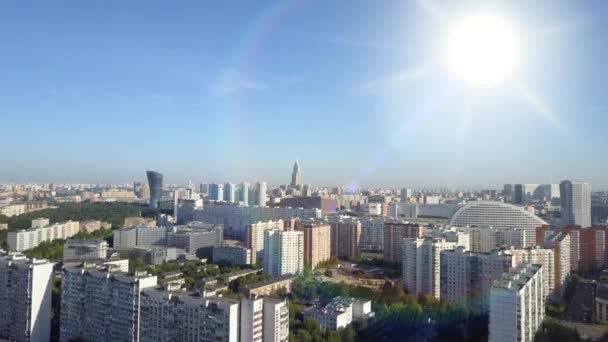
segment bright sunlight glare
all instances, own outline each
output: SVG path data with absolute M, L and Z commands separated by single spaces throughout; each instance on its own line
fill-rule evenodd
M 456 77 L 466 82 L 485 85 L 498 83 L 509 78 L 516 66 L 519 55 L 517 38 L 514 30 L 506 21 L 499 17 L 491 15 L 476 15 L 465 18 L 457 23 L 448 33 L 447 52 L 447 63 L 450 69 Z

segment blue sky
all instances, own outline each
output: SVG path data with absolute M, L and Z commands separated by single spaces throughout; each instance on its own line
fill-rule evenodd
M 595 188 L 608 188 L 606 148 L 608 144 L 606 45 L 608 6 L 605 2 L 511 1 L 456 2 L 430 1 L 227 1 L 181 1 L 179 7 L 165 2 L 109 1 L 98 2 L 66 1 L 37 3 L 11 2 L 0 4 L 0 129 L 5 147 L 0 155 L 0 181 L 117 182 L 145 179 L 144 169 L 159 169 L 170 182 L 202 181 L 215 182 L 265 179 L 272 183 L 288 183 L 294 159 L 299 158 L 307 184 L 494 187 L 506 182 L 546 183 L 568 178 L 589 180 Z M 471 87 L 446 75 L 441 48 L 452 21 L 478 11 L 504 17 L 517 28 L 521 49 L 521 60 L 510 81 L 482 88 Z

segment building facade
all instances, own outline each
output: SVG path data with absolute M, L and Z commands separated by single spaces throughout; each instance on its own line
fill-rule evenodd
M 344 259 L 356 259 L 360 257 L 361 247 L 360 249 L 360 244 L 362 232 L 362 227 L 360 222 L 356 219 L 345 217 L 338 217 L 330 219 L 331 233 L 331 255 Z
M 576 181 L 565 180 L 560 183 L 561 215 L 561 227 L 575 226 L 579 226 L 583 228 L 591 227 L 591 186 L 589 183 Z
M 331 253 L 331 228 L 328 223 L 314 222 L 310 222 L 296 221 L 296 230 L 304 232 L 304 262 L 313 269 L 315 269 L 319 263 L 329 260 Z
M 442 239 L 418 238 L 416 239 L 404 239 L 402 246 L 402 263 L 403 285 L 411 294 L 420 295 L 429 295 L 439 299 L 441 294 L 440 288 L 441 272 L 440 274 L 441 262 L 441 251 L 453 249 L 457 247 L 457 243 L 453 242 L 448 242 Z
M 152 208 L 158 208 L 158 203 L 162 199 L 163 180 L 163 175 L 156 171 L 146 171 L 149 187 L 150 192 L 150 196 L 149 207 Z
M 263 267 L 265 272 L 276 277 L 288 274 L 298 274 L 304 271 L 304 232 L 298 231 L 266 230 L 264 233 L 264 256 Z
M 402 242 L 407 238 L 423 238 L 423 230 L 421 225 L 415 223 L 403 222 L 386 222 L 383 228 L 383 260 L 387 261 L 401 263 Z

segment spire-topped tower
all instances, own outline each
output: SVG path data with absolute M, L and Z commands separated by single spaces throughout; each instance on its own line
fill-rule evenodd
M 294 164 L 293 169 L 291 181 L 291 185 L 292 187 L 296 187 L 302 185 L 302 174 L 301 174 L 299 162 L 296 160 Z

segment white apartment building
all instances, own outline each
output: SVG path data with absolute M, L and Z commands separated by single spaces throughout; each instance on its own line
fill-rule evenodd
M 329 303 L 322 307 L 313 307 L 306 309 L 303 313 L 304 319 L 312 318 L 318 322 L 321 328 L 333 330 L 338 330 L 339 328 L 343 328 L 352 323 L 353 320 L 364 320 L 374 316 L 374 314 L 371 310 L 371 301 L 352 299 L 354 298 L 336 297 Z
M 536 245 L 536 231 L 529 229 L 506 228 L 484 227 L 465 227 L 459 229 L 470 234 L 471 251 L 479 253 L 487 253 L 497 249 L 513 247 L 518 248 L 532 247 Z
M 379 251 L 383 249 L 383 243 L 384 225 L 388 220 L 384 217 L 361 217 L 360 221 L 362 229 L 362 235 L 360 245 L 363 250 L 374 250 Z
M 263 342 L 289 342 L 289 308 L 287 299 L 282 299 L 269 297 L 265 297 L 263 304 Z
M 129 275 L 115 271 L 111 265 L 103 268 L 95 266 L 89 268 L 85 263 L 84 267 L 66 267 L 63 272 L 62 285 L 60 331 L 60 341 L 70 341 L 77 338 L 92 341 L 138 341 L 140 337 L 140 312 L 141 290 L 157 286 L 157 277 L 141 273 Z
M 537 331 L 541 325 L 545 314 L 543 276 L 542 265 L 528 264 L 504 275 L 493 286 L 491 292 L 489 319 L 489 342 L 504 342 L 509 341 L 532 342 Z
M 245 230 L 245 236 L 244 241 L 247 248 L 251 249 L 252 255 L 252 264 L 255 264 L 258 260 L 263 258 L 264 248 L 264 231 L 269 230 L 284 230 L 284 221 L 280 219 L 275 221 L 271 220 L 262 222 L 257 222 L 246 225 Z
M 544 291 L 547 300 L 551 296 L 555 296 L 555 277 L 556 273 L 555 268 L 555 260 L 554 251 L 551 249 L 545 249 L 538 247 L 532 247 L 534 248 L 518 249 L 506 249 L 505 252 L 513 256 L 513 266 L 515 267 L 528 264 L 538 264 L 543 266 L 543 281 Z
M 298 274 L 304 271 L 304 232 L 298 231 L 266 230 L 264 233 L 264 256 L 263 267 L 265 272 L 276 277 L 287 274 Z
M 0 257 L 0 339 L 23 342 L 28 341 L 49 341 L 51 326 L 51 293 L 52 289 L 51 278 L 54 264 L 45 260 L 27 259 L 22 255 L 14 255 L 7 257 Z
M 241 342 L 263 342 L 264 323 L 263 320 L 264 313 L 263 298 L 255 298 L 251 299 L 243 298 L 241 301 L 241 307 L 240 338 Z
M 431 295 L 438 299 L 440 298 L 440 263 L 441 251 L 453 249 L 457 247 L 457 243 L 453 242 L 448 242 L 442 239 L 417 238 L 415 239 L 404 239 L 402 249 L 403 286 L 411 293 L 417 295 Z
M 137 225 L 137 226 L 120 229 L 113 232 L 113 243 L 114 248 L 132 248 L 140 246 L 166 246 L 167 242 L 167 232 L 171 228 L 163 227 L 150 227 L 146 225 Z
M 106 259 L 107 257 L 108 243 L 103 240 L 84 240 L 68 239 L 64 245 L 63 254 L 63 262 L 74 261 L 80 261 L 100 259 Z
M 555 265 L 555 291 L 556 295 L 563 295 L 568 277 L 570 276 L 571 270 L 571 251 L 570 234 L 560 232 L 558 233 L 549 235 L 545 240 L 545 247 L 550 248 L 554 251 Z
M 321 210 L 316 208 L 312 209 L 296 208 L 267 207 L 253 206 L 244 206 L 239 204 L 217 203 L 208 203 L 204 208 L 195 210 L 193 216 L 195 220 L 215 224 L 222 224 L 226 230 L 233 233 L 235 239 L 244 239 L 246 226 L 254 223 L 275 220 L 288 220 L 296 217 L 301 219 L 318 218 L 322 217 Z
M 209 257 L 212 253 L 212 248 L 221 246 L 223 239 L 223 227 L 218 225 L 213 225 L 194 223 L 187 226 L 179 226 L 168 228 L 167 235 L 167 246 L 182 249 L 191 254 L 194 254 L 198 257 Z
M 26 230 L 15 231 L 7 233 L 7 243 L 10 251 L 19 252 L 36 247 L 41 243 L 45 241 L 51 241 L 59 239 L 67 239 L 75 235 L 79 232 L 79 222 L 75 221 L 71 221 L 49 224 L 47 219 L 38 219 L 33 221 L 33 227 Z
M 466 307 L 482 312 L 487 312 L 489 305 L 489 301 L 490 291 L 494 281 L 512 268 L 512 258 L 511 256 L 499 251 L 484 254 L 468 252 L 462 247 L 451 250 L 446 250 L 441 252 L 440 285 L 441 295 L 441 299 L 451 304 Z
M 201 297 L 194 293 L 182 291 L 167 291 L 155 288 L 145 288 L 141 296 L 140 331 L 140 341 L 144 342 L 149 341 L 170 342 L 174 341 L 193 342 L 202 341 L 239 342 L 239 302 L 231 299 L 212 297 Z

